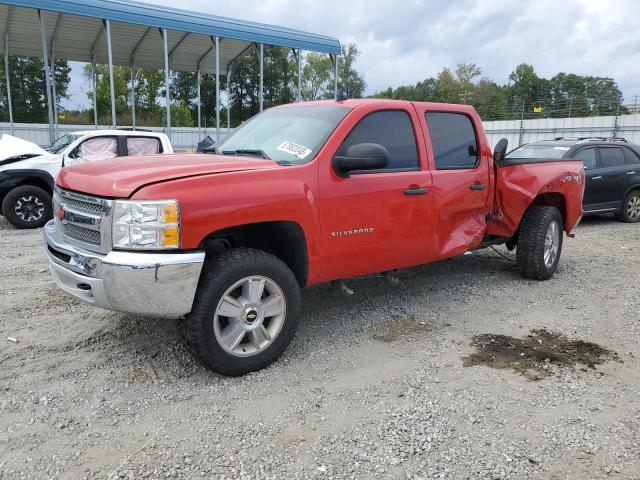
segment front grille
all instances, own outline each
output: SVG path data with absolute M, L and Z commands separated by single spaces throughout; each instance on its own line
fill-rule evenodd
M 54 216 L 57 227 L 67 242 L 101 253 L 108 253 L 110 248 L 111 228 L 110 221 L 112 200 L 100 198 L 56 188 L 54 196 Z M 61 214 L 57 212 L 59 206 L 62 210 Z
M 62 225 L 62 229 L 64 234 L 68 237 L 72 238 L 84 243 L 88 243 L 94 245 L 100 245 L 101 241 L 101 235 L 99 231 L 87 229 L 76 225 L 67 223 Z
M 87 212 L 96 214 L 100 214 L 103 210 L 103 206 L 100 204 L 68 198 L 65 197 L 64 204 L 73 209 L 78 210 L 82 212 Z

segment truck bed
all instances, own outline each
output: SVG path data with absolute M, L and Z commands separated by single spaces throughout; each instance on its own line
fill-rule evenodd
M 584 192 L 584 167 L 581 160 L 539 158 L 529 159 L 505 159 L 495 166 L 495 190 L 494 213 L 487 222 L 487 235 L 501 237 L 512 237 L 517 231 L 526 210 L 532 205 L 548 205 L 557 207 L 563 215 L 565 232 L 570 235 L 582 216 L 582 200 Z

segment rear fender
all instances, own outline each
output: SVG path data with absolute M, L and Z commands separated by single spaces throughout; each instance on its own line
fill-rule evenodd
M 497 168 L 496 185 L 496 208 L 487 223 L 487 235 L 510 238 L 517 233 L 520 223 L 526 212 L 532 205 L 545 205 L 557 207 L 563 217 L 564 229 L 569 236 L 573 236 L 572 232 L 582 216 L 582 201 L 584 189 L 584 171 L 581 164 L 577 162 L 557 162 L 553 163 L 508 166 Z

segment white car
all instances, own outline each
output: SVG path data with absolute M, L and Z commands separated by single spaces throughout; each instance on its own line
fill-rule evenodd
M 34 228 L 41 227 L 53 216 L 52 199 L 54 180 L 63 167 L 81 163 L 108 159 L 121 156 L 126 156 L 173 153 L 173 148 L 167 136 L 162 133 L 134 130 L 90 130 L 75 132 L 62 136 L 45 150 L 34 143 L 4 134 L 0 140 L 0 198 L 1 212 L 11 224 L 19 228 Z

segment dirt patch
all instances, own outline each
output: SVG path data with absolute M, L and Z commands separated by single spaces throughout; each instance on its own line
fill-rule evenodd
M 474 335 L 471 344 L 478 351 L 462 359 L 466 367 L 482 365 L 500 369 L 511 369 L 522 375 L 530 381 L 537 381 L 553 374 L 552 366 L 575 367 L 578 363 L 594 370 L 596 366 L 610 360 L 615 360 L 619 361 L 617 353 L 606 349 L 594 343 L 571 339 L 563 335 L 542 329 L 533 331 L 522 339 L 503 335 L 491 334 Z
M 386 343 L 391 343 L 403 338 L 412 337 L 423 332 L 430 332 L 434 329 L 425 322 L 416 319 L 415 315 L 411 314 L 409 315 L 394 315 L 389 325 L 373 335 L 373 339 Z

